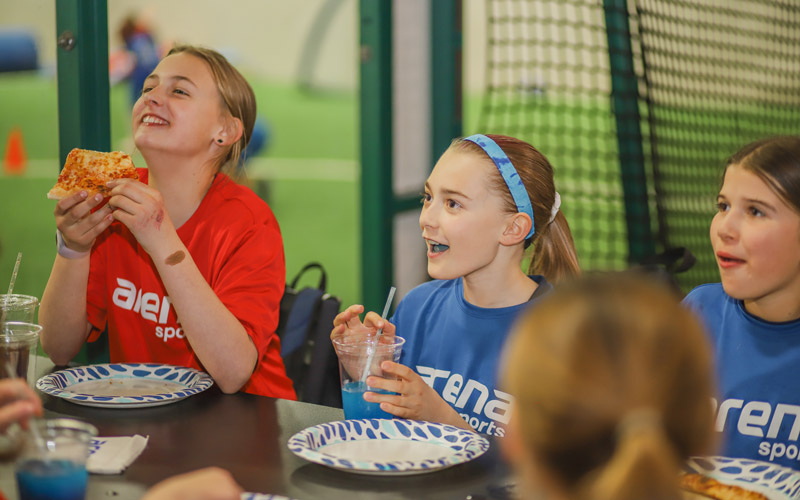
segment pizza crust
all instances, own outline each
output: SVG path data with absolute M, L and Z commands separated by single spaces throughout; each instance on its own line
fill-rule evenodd
M 75 148 L 68 155 L 64 166 L 55 185 L 47 194 L 47 198 L 59 200 L 72 195 L 82 190 L 92 193 L 99 193 L 106 197 L 110 190 L 105 186 L 106 182 L 114 179 L 127 178 L 138 179 L 138 175 L 129 155 L 121 151 L 109 152 L 101 152 Z
M 710 498 L 718 500 L 769 500 L 763 494 L 752 491 L 739 486 L 722 483 L 710 477 L 699 474 L 683 474 L 680 478 L 680 486 L 683 489 L 703 496 L 694 498 Z

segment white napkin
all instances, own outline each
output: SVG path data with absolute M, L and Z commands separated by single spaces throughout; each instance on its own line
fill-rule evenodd
M 134 435 L 130 437 L 126 436 L 116 437 L 100 437 L 93 439 L 90 445 L 90 454 L 87 463 L 87 472 L 98 474 L 118 474 L 123 472 L 141 453 L 146 448 L 149 436 Z

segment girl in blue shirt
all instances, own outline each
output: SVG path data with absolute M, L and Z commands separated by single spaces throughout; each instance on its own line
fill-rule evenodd
M 684 302 L 701 316 L 709 331 L 714 349 L 720 388 L 719 398 L 713 401 L 717 410 L 716 430 L 724 434 L 722 455 L 769 461 L 800 470 L 800 278 L 800 137 L 775 137 L 751 143 L 732 156 L 725 167 L 722 186 L 717 197 L 718 211 L 711 223 L 710 236 L 720 273 L 722 283 L 701 285 L 688 294 Z
M 388 335 L 398 334 L 406 339 L 400 363 L 384 362 L 381 367 L 389 378 L 368 377 L 367 386 L 397 394 L 364 393 L 364 400 L 380 403 L 381 409 L 398 417 L 446 423 L 493 435 L 503 435 L 511 397 L 497 388 L 495 380 L 500 351 L 512 323 L 528 302 L 549 291 L 550 283 L 579 273 L 577 257 L 567 220 L 559 209 L 561 199 L 555 190 L 552 167 L 544 156 L 529 144 L 511 137 L 476 135 L 454 141 L 437 162 L 425 185 L 420 222 L 421 234 L 427 248 L 428 273 L 435 280 L 418 286 L 404 297 L 390 321 L 384 321 L 374 312 L 367 313 L 362 324 L 359 314 L 365 311 L 361 305 L 352 305 L 335 318 L 332 336 L 382 329 Z M 529 277 L 520 267 L 527 247 L 534 247 Z

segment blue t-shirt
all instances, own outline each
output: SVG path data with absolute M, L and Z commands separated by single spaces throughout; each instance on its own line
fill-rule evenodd
M 391 321 L 396 327 L 396 334 L 406 339 L 402 350 L 401 363 L 412 368 L 452 406 L 477 432 L 503 437 L 509 416 L 510 395 L 496 388 L 497 371 L 502 348 L 513 322 L 528 305 L 552 289 L 543 276 L 529 276 L 540 285 L 529 302 L 514 306 L 501 308 L 480 308 L 464 300 L 463 279 L 429 281 L 415 288 L 400 302 Z
M 706 284 L 696 288 L 684 298 L 684 303 L 699 314 L 709 332 L 717 367 L 719 398 L 714 401 L 716 412 L 716 430 L 723 433 L 721 455 L 767 461 L 800 470 L 800 344 L 800 320 L 780 323 L 768 322 L 754 316 L 746 311 L 742 302 L 727 295 L 720 284 Z

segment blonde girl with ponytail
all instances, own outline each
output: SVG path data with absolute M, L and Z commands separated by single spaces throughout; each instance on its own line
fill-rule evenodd
M 511 335 L 504 354 L 502 387 L 516 398 L 503 449 L 521 478 L 523 496 L 542 498 L 570 500 L 672 500 L 680 498 L 677 483 L 681 464 L 688 456 L 709 453 L 713 438 L 711 396 L 712 392 L 712 367 L 710 351 L 701 327 L 690 312 L 681 307 L 671 292 L 631 276 L 617 274 L 592 277 L 561 287 L 523 317 Z
M 396 334 L 406 339 L 400 363 L 383 362 L 383 371 L 395 380 L 370 376 L 366 381 L 369 388 L 363 397 L 366 401 L 380 404 L 387 417 L 393 416 L 451 424 L 494 436 L 504 436 L 511 397 L 495 385 L 499 356 L 513 321 L 526 307 L 548 293 L 554 283 L 579 274 L 578 260 L 567 221 L 560 210 L 561 202 L 554 183 L 552 165 L 532 145 L 511 137 L 481 134 L 455 140 L 439 160 L 425 184 L 419 221 L 422 238 L 427 248 L 428 273 L 434 280 L 416 287 L 404 297 L 390 321 L 384 321 L 376 312 L 368 312 L 362 324 L 360 317 L 364 306 L 353 305 L 336 317 L 332 337 L 382 329 L 385 336 Z M 528 248 L 533 247 L 532 276 L 523 271 L 522 262 Z

